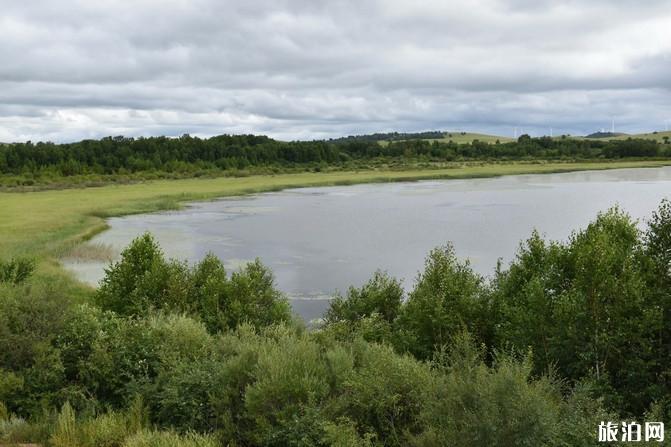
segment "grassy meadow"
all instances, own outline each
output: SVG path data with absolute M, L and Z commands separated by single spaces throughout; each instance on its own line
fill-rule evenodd
M 496 143 L 496 141 L 503 143 L 515 141 L 515 138 L 501 136 L 467 132 L 446 132 L 443 138 L 435 139 L 424 139 L 427 141 L 432 142 L 436 141 L 442 143 L 447 143 L 451 142 L 459 144 L 470 144 L 476 140 L 487 143 Z M 382 140 L 378 142 L 385 147 L 388 143 L 388 141 Z
M 459 132 L 446 132 L 444 137 L 439 139 L 425 139 L 425 141 L 434 142 L 447 143 L 451 142 L 459 144 L 470 144 L 476 140 L 486 143 L 494 143 L 498 141 L 501 143 L 515 142 L 515 138 L 503 136 L 468 132 L 463 133 Z M 626 140 L 630 138 L 635 139 L 655 140 L 659 143 L 666 143 L 665 137 L 671 140 L 671 131 L 660 131 L 656 132 L 635 134 L 624 134 L 612 137 L 602 138 L 595 138 L 596 141 L 611 141 L 609 140 L 619 141 Z M 579 140 L 585 139 L 585 136 L 574 136 L 572 135 L 567 137 Z M 388 145 L 388 141 L 382 140 L 378 143 L 384 146 Z M 562 135 L 556 135 L 554 139 L 561 139 Z
M 665 143 L 665 136 L 667 139 L 671 139 L 671 131 L 660 131 L 658 132 L 635 134 L 630 135 L 628 134 L 622 135 L 612 138 L 614 140 L 625 140 L 629 138 L 645 139 L 654 140 L 660 143 Z

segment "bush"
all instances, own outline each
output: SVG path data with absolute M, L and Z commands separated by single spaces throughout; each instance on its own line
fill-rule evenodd
M 283 331 L 272 335 L 277 338 L 260 346 L 257 365 L 254 371 L 254 382 L 246 387 L 244 403 L 246 418 L 254 429 L 249 435 L 253 443 L 265 445 L 314 445 L 321 437 L 321 419 L 318 408 L 329 395 L 330 389 L 326 364 L 323 360 L 320 347 L 306 336 L 296 337 Z
M 483 339 L 487 338 L 487 328 L 492 324 L 488 317 L 488 303 L 481 277 L 474 272 L 468 262 L 462 263 L 457 260 L 451 245 L 432 250 L 427 258 L 424 271 L 419 275 L 415 286 L 401 312 L 398 322 L 398 326 L 401 347 L 408 350 L 420 359 L 429 359 L 436 348 L 446 343 L 454 336 L 466 328 Z
M 23 417 L 27 417 L 34 412 L 40 413 L 44 408 L 53 405 L 61 406 L 61 398 L 65 385 L 64 370 L 59 351 L 54 345 L 54 340 L 65 324 L 66 318 L 72 307 L 72 303 L 56 285 L 40 282 L 15 286 L 0 285 L 0 398 L 7 406 L 11 412 Z
M 158 245 L 150 234 L 146 233 L 133 241 L 121 254 L 121 260 L 111 265 L 105 272 L 106 273 L 96 294 L 96 300 L 102 309 L 113 311 L 121 315 L 145 315 L 150 308 L 162 308 L 168 297 L 166 296 L 168 283 L 170 279 L 168 266 Z
M 433 379 L 433 375 L 428 366 L 408 356 L 399 356 L 389 347 L 358 342 L 355 346 L 355 357 L 352 372 L 346 376 L 336 402 L 340 413 L 349 418 L 355 423 L 360 435 L 388 445 L 407 445 L 408 436 L 418 433 L 422 428 L 418 416 L 425 403 L 424 398 L 427 392 L 427 388 Z
M 658 397 L 665 394 L 657 376 L 663 368 L 659 354 L 665 344 L 660 340 L 668 307 L 660 291 L 665 289 L 661 276 L 649 273 L 652 269 L 636 225 L 628 216 L 616 208 L 601 214 L 585 230 L 575 233 L 567 243 L 546 243 L 536 233 L 521 247 L 517 257 L 508 270 L 500 272 L 496 280 L 496 304 L 501 313 L 497 328 L 498 346 L 524 349 L 531 346 L 534 354 L 534 372 L 541 374 L 556 366 L 559 375 L 575 383 L 594 376 L 595 382 L 608 397 L 607 405 L 639 415 Z
M 159 431 L 142 431 L 128 438 L 122 445 L 122 447 L 219 447 L 219 444 L 214 437 L 206 435 L 201 435 L 194 433 L 189 433 L 184 435 L 180 435 L 173 432 Z
M 0 283 L 8 283 L 16 285 L 20 284 L 27 280 L 31 276 L 35 269 L 35 264 L 34 260 L 25 258 L 17 258 L 6 262 L 0 261 Z
M 55 427 L 49 443 L 54 447 L 120 447 L 128 437 L 145 429 L 148 423 L 146 411 L 140 399 L 136 398 L 126 412 L 108 412 L 89 418 L 77 419 L 75 412 L 69 403 L 64 404 L 57 418 Z
M 331 300 L 329 308 L 325 315 L 326 324 L 342 321 L 353 323 L 363 318 L 377 314 L 386 321 L 390 323 L 396 319 L 403 300 L 404 292 L 399 281 L 378 270 L 370 281 L 359 289 L 350 286 L 346 297 L 338 296 Z
M 4 419 L 0 419 L 0 442 L 14 444 L 14 443 L 35 442 L 41 442 L 44 438 L 44 434 L 43 432 L 44 426 L 32 424 L 22 418 L 12 415 Z
M 446 373 L 435 377 L 424 398 L 427 404 L 421 409 L 419 417 L 425 430 L 414 439 L 414 445 L 505 446 L 531 446 L 546 445 L 554 439 L 561 399 L 561 395 L 552 381 L 545 377 L 531 381 L 531 364 L 528 358 L 520 363 L 504 355 L 498 359 L 495 367 L 491 369 L 484 364 L 481 350 L 475 346 L 470 336 L 463 334 L 456 336 L 450 349 L 437 357 L 437 367 Z
M 209 254 L 199 263 L 191 269 L 183 263 L 165 260 L 161 251 L 151 235 L 146 234 L 134 240 L 122 253 L 121 260 L 109 267 L 96 296 L 96 300 L 104 310 L 110 310 L 125 316 L 143 316 L 153 310 L 161 310 L 186 313 L 198 316 L 212 333 L 235 328 L 244 321 L 258 328 L 281 322 L 288 322 L 291 318 L 290 307 L 285 297 L 274 288 L 274 279 L 271 272 L 257 260 L 249 264 L 228 278 L 220 260 Z

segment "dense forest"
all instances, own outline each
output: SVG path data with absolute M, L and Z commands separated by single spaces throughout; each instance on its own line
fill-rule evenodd
M 515 259 L 485 279 L 474 272 L 468 262 L 461 262 L 449 245 L 432 250 L 412 289 L 406 292 L 397 280 L 379 271 L 366 284 L 333 299 L 320 327 L 308 329 L 292 315 L 287 300 L 275 287 L 272 274 L 259 260 L 231 273 L 211 254 L 195 265 L 166 259 L 149 233 L 137 238 L 109 268 L 94 297 L 76 298 L 58 281 L 43 281 L 31 274 L 31 262 L 18 259 L 0 266 L 0 441 L 36 441 L 56 447 L 137 446 L 579 446 L 598 445 L 596 434 L 599 421 L 665 421 L 671 409 L 671 203 L 664 201 L 642 229 L 618 208 L 598 215 L 592 223 L 563 242 L 549 241 L 534 233 L 521 244 Z
M 613 159 L 638 157 L 653 158 L 671 156 L 671 145 L 650 140 L 634 139 L 619 141 L 602 141 L 567 138 L 534 138 L 524 135 L 514 142 L 489 144 L 477 140 L 467 144 L 419 139 L 436 135 L 434 131 L 421 134 L 385 134 L 344 138 L 339 140 L 282 142 L 264 136 L 244 135 L 223 135 L 203 139 L 186 135 L 179 138 L 156 137 L 146 138 L 109 137 L 101 139 L 62 144 L 29 142 L 0 145 L 0 180 L 5 177 L 4 183 L 31 184 L 37 182 L 47 182 L 52 178 L 88 175 L 105 176 L 160 172 L 196 175 L 212 171 L 233 173 L 243 170 L 261 171 L 271 169 L 275 172 L 290 169 L 319 169 L 329 167 L 356 167 L 362 163 L 392 161 L 401 163 L 411 161 L 444 162 L 471 160 L 517 160 L 540 159 L 548 160 Z M 387 144 L 379 144 L 379 138 L 387 138 Z

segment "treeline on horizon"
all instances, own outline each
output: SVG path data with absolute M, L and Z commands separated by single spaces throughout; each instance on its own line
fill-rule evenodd
M 219 259 L 210 254 L 194 265 L 167 259 L 149 233 L 137 238 L 108 269 L 98 290 L 77 300 L 62 282 L 30 276 L 30 263 L 7 262 L 0 280 L 0 442 L 38 442 L 55 447 L 367 446 L 598 446 L 597 429 L 600 421 L 667 421 L 671 412 L 671 205 L 664 200 L 642 231 L 630 217 L 616 208 L 603 213 L 564 242 L 548 241 L 535 232 L 521 244 L 514 260 L 485 279 L 457 257 L 450 245 L 434 248 L 408 294 L 397 279 L 377 271 L 367 283 L 333 299 L 321 326 L 309 330 L 291 314 L 287 299 L 275 288 L 272 273 L 258 260 L 235 272 L 227 272 Z
M 438 131 L 419 134 L 385 134 L 328 140 L 282 142 L 265 136 L 245 135 L 222 135 L 209 138 L 200 138 L 187 135 L 178 138 L 158 137 L 141 138 L 113 137 L 62 144 L 25 142 L 0 145 L 0 175 L 50 175 L 54 176 L 99 175 L 113 175 L 155 171 L 168 172 L 192 172 L 200 170 L 231 171 L 265 167 L 286 168 L 345 166 L 375 160 L 417 161 L 508 160 L 541 159 L 587 159 L 652 158 L 671 156 L 671 145 L 643 139 L 632 139 L 617 141 L 602 141 L 583 139 L 521 136 L 517 141 L 502 143 L 487 143 L 476 140 L 469 144 L 418 139 L 438 136 Z M 381 137 L 386 137 L 387 144 L 379 144 Z

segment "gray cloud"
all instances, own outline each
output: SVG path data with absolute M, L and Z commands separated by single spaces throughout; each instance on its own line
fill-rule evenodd
M 614 117 L 620 130 L 634 132 L 661 128 L 671 117 L 671 14 L 667 1 L 576 1 L 486 0 L 467 1 L 335 0 L 327 2 L 304 0 L 191 1 L 125 0 L 98 3 L 82 0 L 4 0 L 0 21 L 0 141 L 33 140 L 62 141 L 113 134 L 140 135 L 193 133 L 204 136 L 226 132 L 264 133 L 280 138 L 299 139 L 388 130 L 462 129 L 511 134 L 514 125 L 532 133 L 586 133 L 607 126 Z

